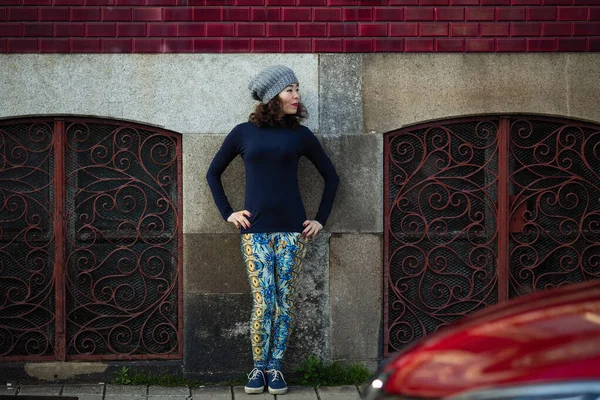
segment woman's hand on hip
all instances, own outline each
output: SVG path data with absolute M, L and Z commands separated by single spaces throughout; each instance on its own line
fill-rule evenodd
M 312 238 L 316 236 L 323 228 L 323 226 L 318 221 L 314 220 L 306 220 L 303 224 L 304 228 L 305 228 L 302 233 L 302 235 L 306 236 L 308 238 Z
M 233 223 L 238 229 L 241 227 L 247 229 L 251 226 L 249 220 L 246 218 L 252 216 L 250 212 L 246 210 L 241 210 L 243 211 L 233 212 L 227 219 L 227 221 Z

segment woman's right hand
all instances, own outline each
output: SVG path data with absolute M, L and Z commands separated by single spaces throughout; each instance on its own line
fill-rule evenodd
M 250 223 L 246 217 L 250 217 L 252 216 L 250 212 L 246 210 L 241 210 L 243 211 L 233 212 L 227 219 L 227 221 L 233 223 L 236 227 L 237 228 L 244 227 L 242 228 L 247 229 L 251 226 Z

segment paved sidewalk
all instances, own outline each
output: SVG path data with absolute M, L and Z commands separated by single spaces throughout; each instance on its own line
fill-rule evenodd
M 104 384 L 94 385 L 23 385 L 0 388 L 0 395 L 15 395 L 17 400 L 19 395 L 54 396 L 77 397 L 81 400 L 211 400 L 271 400 L 275 399 L 286 400 L 360 400 L 360 395 L 356 386 L 322 387 L 315 388 L 290 386 L 288 394 L 276 396 L 270 395 L 266 393 L 250 395 L 246 394 L 242 386 L 171 387 L 148 386 L 144 385 L 139 386 Z

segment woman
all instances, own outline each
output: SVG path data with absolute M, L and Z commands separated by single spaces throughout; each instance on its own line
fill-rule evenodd
M 264 70 L 251 80 L 249 88 L 254 99 L 260 101 L 246 123 L 239 124 L 228 134 L 209 167 L 207 179 L 217 206 L 223 218 L 241 229 L 241 246 L 253 297 L 253 307 L 251 319 L 251 337 L 254 365 L 245 388 L 246 393 L 262 393 L 266 385 L 270 394 L 283 394 L 287 392 L 287 386 L 281 372 L 281 365 L 291 330 L 294 284 L 306 251 L 306 239 L 312 238 L 320 232 L 330 213 L 339 179 L 330 160 L 311 131 L 299 123 L 308 115 L 300 100 L 298 80 L 291 69 L 283 66 L 272 66 Z M 313 220 L 307 219 L 299 190 L 297 177 L 298 163 L 301 156 L 305 156 L 315 165 L 325 181 L 325 187 L 317 214 Z M 221 175 L 238 153 L 243 158 L 246 174 L 245 210 L 234 211 L 227 199 L 221 181 Z

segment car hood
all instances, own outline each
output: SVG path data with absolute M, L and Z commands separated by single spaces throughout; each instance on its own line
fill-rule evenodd
M 385 386 L 387 391 L 417 397 L 443 397 L 457 394 L 466 390 L 491 386 L 549 381 L 600 378 L 600 280 L 581 284 L 574 284 L 519 298 L 474 314 L 424 339 L 392 360 L 384 369 L 390 376 Z

